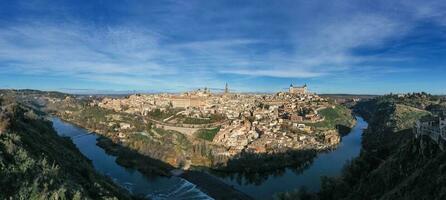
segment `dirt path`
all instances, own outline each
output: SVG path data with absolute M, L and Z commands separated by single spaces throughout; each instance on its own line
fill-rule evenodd
M 180 127 L 164 125 L 160 125 L 156 124 L 157 128 L 161 128 L 167 130 L 171 130 L 179 132 L 189 137 L 193 137 L 195 132 L 201 128 L 194 128 Z

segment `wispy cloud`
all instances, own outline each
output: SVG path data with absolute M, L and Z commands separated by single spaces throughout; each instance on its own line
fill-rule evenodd
M 377 1 L 374 5 L 352 2 L 333 4 L 322 1 L 299 3 L 290 1 L 285 8 L 282 3 L 257 3 L 250 5 L 215 2 L 201 2 L 191 1 L 186 4 L 168 3 L 151 3 L 143 4 L 131 2 L 121 6 L 95 2 L 104 8 L 101 13 L 92 12 L 85 16 L 81 16 L 75 11 L 88 10 L 93 6 L 72 5 L 64 7 L 64 2 L 51 4 L 51 9 L 46 8 L 48 3 L 19 4 L 19 11 L 30 13 L 19 17 L 15 23 L 0 22 L 0 74 L 18 74 L 67 77 L 71 79 L 140 87 L 151 85 L 164 88 L 179 87 L 191 88 L 201 86 L 217 87 L 225 83 L 224 76 L 288 78 L 306 78 L 329 77 L 354 73 L 394 73 L 408 70 L 393 63 L 413 58 L 378 55 L 364 55 L 357 53 L 357 49 L 378 49 L 387 46 L 389 41 L 400 39 L 411 33 L 418 22 L 425 20 L 446 26 L 444 7 L 444 3 L 437 1 L 397 1 L 391 5 L 386 1 Z M 34 17 L 40 10 L 50 13 L 41 18 Z
M 72 76 L 83 78 L 96 79 L 100 81 L 115 82 L 121 82 L 118 77 L 136 77 L 175 74 L 177 70 L 167 65 L 160 65 L 154 60 L 161 56 L 166 51 L 161 50 L 157 42 L 157 38 L 149 33 L 138 30 L 134 31 L 124 27 L 118 27 L 102 29 L 97 29 L 78 25 L 54 24 L 27 24 L 10 27 L 0 30 L 0 60 L 3 61 L 3 65 L 9 68 L 6 72 L 10 73 L 13 71 L 17 73 L 32 74 L 42 74 L 58 76 Z M 131 81 L 127 80 L 121 83 L 139 83 L 135 80 Z M 103 78 L 107 76 L 111 78 Z

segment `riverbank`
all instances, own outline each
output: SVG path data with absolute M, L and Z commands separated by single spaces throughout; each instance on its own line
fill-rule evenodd
M 162 176 L 156 175 L 148 176 L 140 170 L 135 169 L 135 167 L 128 167 L 118 164 L 116 156 L 108 154 L 104 149 L 97 145 L 97 142 L 101 136 L 96 134 L 89 134 L 87 130 L 72 124 L 64 122 L 55 117 L 53 120 L 53 124 L 59 135 L 69 137 L 80 151 L 86 157 L 93 163 L 95 170 L 105 175 L 133 194 L 141 199 L 155 199 L 169 197 L 169 199 L 196 199 L 205 200 L 214 199 L 202 191 L 195 185 L 180 177 L 169 176 Z
M 116 143 L 102 134 L 98 133 L 98 137 L 96 141 L 96 145 L 105 150 L 106 153 L 116 157 L 116 163 L 124 167 L 136 169 L 144 175 L 148 177 L 157 177 L 155 176 L 172 177 L 170 172 L 176 168 L 159 160 L 148 157 L 141 154 L 122 145 Z M 248 200 L 252 198 L 241 192 L 236 190 L 217 178 L 203 172 L 188 171 L 178 177 L 183 178 L 188 181 L 197 186 L 198 188 L 211 197 L 217 199 L 235 199 Z M 80 124 L 59 118 L 61 120 L 74 126 L 84 129 L 89 132 L 95 131 L 84 127 Z
M 293 167 L 281 168 L 273 171 L 262 173 L 255 172 L 245 173 L 211 173 L 222 181 L 232 186 L 236 189 L 250 196 L 255 199 L 262 200 L 266 200 L 273 199 L 277 194 L 294 190 L 297 188 L 305 187 L 308 191 L 315 192 L 320 191 L 321 181 L 321 177 L 325 176 L 330 177 L 336 177 L 341 174 L 344 164 L 358 156 L 361 148 L 361 137 L 363 130 L 368 124 L 361 117 L 357 117 L 357 121 L 350 133 L 342 137 L 341 142 L 337 147 L 331 150 L 322 152 L 318 152 L 316 157 L 304 167 Z
M 292 153 L 288 152 L 281 156 L 280 154 L 272 156 L 264 155 L 263 159 L 259 159 L 259 155 L 252 155 L 237 157 L 242 159 L 232 160 L 230 166 L 234 169 L 232 174 L 240 174 L 240 170 L 244 174 L 272 174 L 270 173 L 258 173 L 266 170 L 271 171 L 278 176 L 283 176 L 274 172 L 279 171 L 284 171 L 284 167 L 292 167 L 296 171 L 304 171 L 306 166 L 311 166 L 311 160 L 318 154 L 324 154 L 320 151 L 308 150 L 307 151 L 299 151 Z M 104 137 L 105 133 L 97 133 L 104 136 L 97 140 L 98 146 L 108 151 L 106 152 L 117 157 L 116 161 L 119 165 L 137 169 L 146 176 L 163 176 L 170 177 L 170 171 L 175 167 L 157 159 L 153 159 L 123 145 L 117 140 Z M 183 178 L 194 184 L 204 192 L 209 195 L 217 199 L 233 199 L 237 196 L 236 200 L 240 198 L 245 199 L 245 195 L 237 188 L 233 188 L 234 184 L 208 174 L 200 174 L 204 172 L 193 172 Z M 331 148 L 327 149 L 323 152 L 336 150 L 337 144 Z M 226 194 L 231 194 L 232 198 L 226 198 Z M 252 180 L 259 180 L 256 175 Z M 163 152 L 162 148 L 156 151 Z M 217 196 L 224 193 L 223 197 Z M 213 184 L 207 184 L 210 180 Z M 273 191 L 281 191 L 278 188 Z M 96 132 L 101 131 L 96 128 Z M 93 129 L 87 129 L 93 132 Z M 79 123 L 78 126 L 83 127 Z M 298 167 L 301 165 L 305 167 Z
M 365 200 L 380 199 L 404 200 L 409 199 L 446 199 L 446 194 L 441 192 L 445 185 L 444 166 L 446 155 L 429 137 L 425 138 L 421 137 L 416 138 L 413 129 L 418 120 L 435 113 L 442 113 L 444 110 L 441 105 L 438 97 L 423 93 L 414 93 L 402 95 L 386 95 L 358 102 L 354 108 L 355 112 L 364 117 L 369 124 L 362 137 L 362 147 L 360 155 L 345 165 L 342 173 L 339 177 L 326 178 L 320 191 L 307 193 L 303 190 L 285 194 L 282 199 L 334 200 L 338 199 L 349 200 L 363 199 Z
M 143 174 L 152 177 L 158 175 L 169 177 L 171 176 L 170 171 L 174 170 L 174 167 L 162 162 L 137 153 L 127 148 L 115 143 L 106 137 L 100 136 L 97 140 L 97 145 L 105 150 L 109 154 L 117 157 L 116 162 L 120 165 L 129 168 L 135 168 Z M 179 176 L 179 177 L 183 178 L 197 186 L 202 191 L 213 198 L 218 199 L 231 199 L 250 200 L 252 198 L 241 192 L 231 187 L 213 176 L 203 172 L 193 171 L 186 171 Z M 152 163 L 157 166 L 158 167 L 153 167 Z
M 99 136 L 97 140 L 97 145 L 106 151 L 106 153 L 117 157 L 116 162 L 120 165 L 129 168 L 134 168 L 138 170 L 147 176 L 151 177 L 159 175 L 162 176 L 170 176 L 170 171 L 176 168 L 170 165 L 159 160 L 154 159 L 143 155 L 135 151 L 121 145 L 115 143 L 110 139 L 103 136 Z

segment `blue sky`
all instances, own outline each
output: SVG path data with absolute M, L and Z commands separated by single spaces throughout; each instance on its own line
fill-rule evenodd
M 282 90 L 292 83 L 297 85 L 307 83 L 312 91 L 320 93 L 347 93 L 376 94 L 424 91 L 436 94 L 446 94 L 446 3 L 442 1 L 417 0 L 405 1 L 284 1 L 140 1 L 84 0 L 32 1 L 0 0 L 0 88 L 25 88 L 68 91 L 124 91 L 133 90 L 157 92 L 178 92 L 200 87 L 223 88 L 226 81 L 234 91 L 272 92 Z

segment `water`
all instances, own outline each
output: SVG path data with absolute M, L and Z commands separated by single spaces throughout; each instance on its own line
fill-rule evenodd
M 363 130 L 367 127 L 367 123 L 361 118 L 357 116 L 357 124 L 348 135 L 344 136 L 337 149 L 333 151 L 319 154 L 307 168 L 303 169 L 294 169 L 290 168 L 278 170 L 267 174 L 258 174 L 242 175 L 234 173 L 229 176 L 228 175 L 218 177 L 226 183 L 256 199 L 272 199 L 276 193 L 290 191 L 304 186 L 310 191 L 319 191 L 321 176 L 338 176 L 346 162 L 358 156 L 361 148 L 361 137 Z M 200 191 L 194 184 L 178 177 L 167 178 L 163 177 L 148 178 L 136 170 L 125 168 L 118 165 L 115 161 L 117 157 L 109 155 L 101 148 L 96 145 L 96 140 L 98 136 L 93 134 L 89 135 L 86 130 L 64 122 L 57 118 L 53 118 L 53 124 L 59 135 L 67 136 L 72 138 L 74 143 L 84 155 L 92 161 L 96 170 L 110 177 L 118 184 L 135 194 L 149 197 L 153 199 L 213 199 Z
M 249 195 L 256 199 L 272 199 L 276 193 L 290 191 L 300 188 L 302 186 L 306 187 L 309 191 L 318 191 L 320 188 L 321 176 L 329 176 L 331 177 L 340 175 L 343 167 L 348 160 L 351 160 L 359 155 L 361 147 L 361 137 L 363 130 L 367 127 L 367 123 L 360 117 L 357 117 L 357 123 L 350 133 L 342 138 L 342 140 L 338 147 L 333 151 L 319 154 L 308 167 L 303 170 L 304 171 L 290 168 L 275 171 L 269 174 L 251 174 L 248 176 L 235 173 L 230 175 L 226 174 L 219 177 L 224 182 Z
M 88 134 L 88 131 L 79 127 L 64 122 L 57 118 L 53 118 L 52 121 L 55 129 L 59 135 L 71 137 L 73 142 L 83 155 L 92 161 L 94 168 L 99 172 L 107 176 L 111 177 L 114 182 L 126 189 L 133 194 L 157 200 L 178 200 L 185 199 L 198 200 L 213 199 L 201 191 L 193 184 L 184 179 L 177 177 L 147 177 L 136 170 L 123 167 L 116 163 L 116 157 L 109 155 L 101 148 L 96 145 L 96 140 L 98 136 L 94 134 Z

